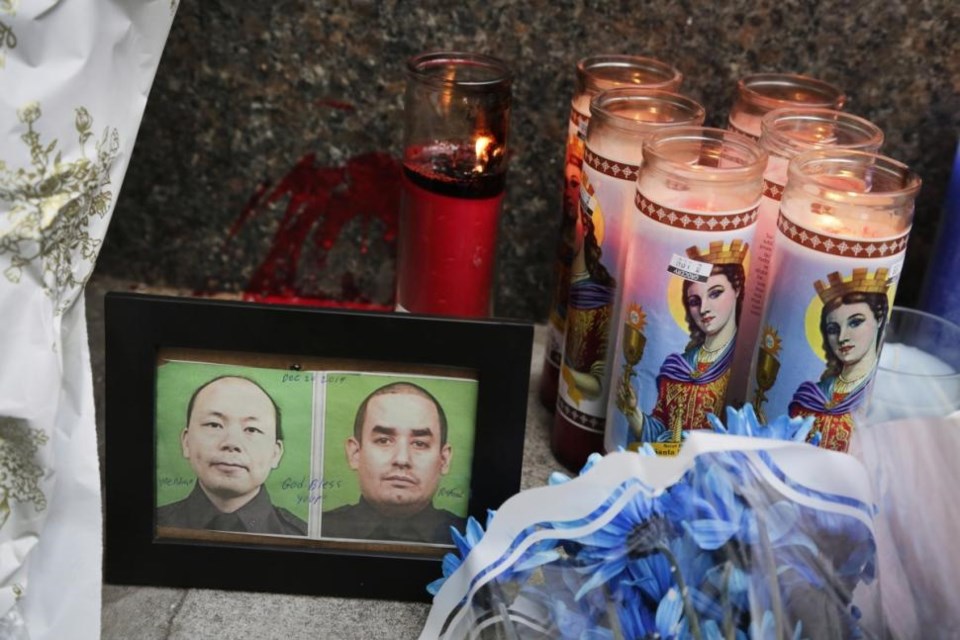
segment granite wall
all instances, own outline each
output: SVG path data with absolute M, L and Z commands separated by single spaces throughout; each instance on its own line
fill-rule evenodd
M 496 0 L 485 2 L 315 1 L 183 0 L 174 22 L 98 268 L 101 273 L 202 290 L 238 290 L 247 285 L 274 247 L 273 268 L 290 270 L 290 250 L 302 244 L 296 287 L 307 294 L 382 301 L 391 296 L 393 261 L 390 208 L 396 186 L 395 164 L 384 154 L 399 155 L 405 58 L 429 48 L 488 52 L 508 60 L 515 71 L 511 165 L 501 233 L 497 314 L 543 320 L 549 303 L 559 212 L 563 147 L 575 62 L 584 55 L 609 52 L 644 54 L 674 63 L 686 76 L 683 90 L 707 106 L 707 124 L 723 125 L 738 77 L 764 71 L 808 73 L 846 89 L 849 110 L 876 122 L 887 133 L 886 152 L 916 169 L 924 179 L 900 302 L 912 303 L 929 257 L 960 128 L 960 5 L 954 0 L 848 2 L 839 0 L 634 1 Z M 265 202 L 277 187 L 315 204 L 336 198 L 325 219 L 312 220 L 302 214 L 280 226 L 290 195 Z M 350 196 L 377 193 L 377 215 L 366 215 Z

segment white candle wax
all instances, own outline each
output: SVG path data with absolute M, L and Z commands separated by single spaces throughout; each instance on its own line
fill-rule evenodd
M 927 416 L 945 416 L 960 408 L 960 376 L 953 367 L 931 354 L 912 346 L 899 343 L 887 343 L 882 349 L 870 399 L 868 403 L 868 424 L 901 418 Z
M 795 196 L 781 205 L 783 212 L 790 221 L 805 229 L 816 231 L 843 240 L 877 240 L 900 237 L 910 229 L 904 227 L 900 220 L 893 218 L 886 220 L 868 217 L 873 212 L 865 208 L 860 216 L 852 206 L 841 202 L 832 208 L 822 206 L 820 201 Z

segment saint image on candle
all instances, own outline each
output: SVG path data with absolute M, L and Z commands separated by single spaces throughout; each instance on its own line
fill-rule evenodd
M 616 281 L 601 261 L 604 223 L 601 209 L 597 200 L 592 197 L 592 188 L 585 181 L 581 194 L 579 222 L 583 230 L 577 236 L 582 239 L 572 262 L 568 306 L 567 330 L 562 374 L 570 390 L 571 399 L 576 401 L 578 397 L 597 398 L 602 394 L 610 323 L 616 288 Z
M 646 414 L 638 411 L 636 391 L 629 385 L 619 385 L 617 405 L 629 423 L 632 441 L 679 443 L 682 430 L 708 428 L 707 414 L 712 413 L 719 415 L 723 409 L 729 378 L 738 323 L 743 304 L 745 272 L 743 263 L 750 245 L 734 239 L 728 246 L 719 241 L 711 242 L 707 251 L 691 246 L 686 255 L 693 260 L 714 265 L 706 282 L 683 279 L 680 299 L 690 339 L 683 352 L 670 354 L 661 365 L 657 378 L 657 400 L 652 412 Z
M 863 404 L 868 384 L 876 368 L 889 308 L 887 269 L 880 267 L 872 277 L 864 267 L 854 270 L 849 280 L 844 280 L 839 272 L 829 273 L 827 284 L 819 280 L 813 284 L 824 307 L 820 315 L 819 330 L 827 364 L 818 382 L 806 381 L 798 387 L 789 405 L 790 416 L 813 416 L 815 420 L 809 438 L 820 434 L 820 447 L 840 451 L 847 451 L 853 429 L 852 412 Z

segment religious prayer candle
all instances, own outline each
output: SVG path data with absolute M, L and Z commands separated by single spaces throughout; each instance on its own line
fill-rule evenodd
M 616 316 L 618 286 L 622 279 L 629 234 L 624 227 L 633 212 L 633 195 L 641 161 L 643 141 L 654 132 L 677 126 L 702 124 L 706 113 L 699 103 L 675 93 L 633 88 L 617 88 L 598 94 L 591 103 L 592 118 L 587 133 L 580 187 L 578 245 L 572 262 L 565 334 L 555 418 L 551 438 L 552 449 L 559 461 L 570 469 L 580 469 L 590 453 L 602 451 L 607 398 L 610 377 L 608 343 L 612 331 L 610 323 Z
M 658 453 L 673 454 L 679 450 L 682 430 L 708 428 L 707 413 L 722 413 L 744 292 L 745 273 L 749 267 L 766 155 L 756 142 L 735 132 L 699 127 L 668 129 L 649 138 L 644 145 L 643 165 L 635 188 L 628 256 L 622 288 L 620 311 L 610 331 L 617 336 L 609 351 L 611 374 L 605 444 L 609 452 L 621 447 L 635 448 L 648 441 Z
M 576 67 L 576 88 L 571 104 L 566 147 L 560 235 L 555 266 L 555 285 L 550 311 L 547 342 L 539 392 L 541 403 L 552 412 L 555 408 L 563 337 L 565 327 L 571 266 L 576 249 L 577 215 L 584 147 L 590 115 L 590 102 L 595 95 L 607 89 L 630 86 L 671 91 L 676 91 L 681 84 L 682 74 L 672 66 L 654 59 L 636 56 L 606 54 L 588 57 L 579 61 Z
M 504 62 L 492 57 L 469 53 L 443 52 L 418 55 L 409 61 L 405 109 L 404 186 L 399 225 L 397 283 L 397 311 L 481 318 L 491 313 L 493 276 L 499 217 L 505 185 L 511 74 Z
M 860 413 L 874 373 L 913 218 L 914 200 L 920 186 L 920 178 L 899 162 L 871 152 L 829 149 L 809 151 L 795 157 L 789 164 L 787 185 L 782 199 L 772 263 L 776 278 L 771 281 L 751 373 L 748 397 L 762 418 L 787 413 L 793 416 L 813 416 L 815 420 L 811 437 L 820 437 L 820 446 L 846 452 L 852 434 L 855 417 Z
M 787 167 L 791 158 L 806 150 L 829 148 L 854 149 L 877 152 L 883 141 L 883 133 L 876 125 L 860 117 L 829 109 L 803 107 L 774 110 L 763 117 L 760 144 L 768 154 L 768 162 L 764 177 L 764 186 L 752 255 L 752 267 L 747 275 L 746 294 L 738 331 L 738 339 L 728 393 L 728 403 L 738 406 L 746 402 L 750 368 L 757 340 L 760 334 L 760 323 L 768 284 L 773 278 L 770 268 L 781 198 L 787 181 Z
M 840 110 L 845 102 L 845 96 L 841 90 L 825 82 L 803 75 L 773 73 L 763 73 L 746 76 L 738 80 L 735 100 L 728 117 L 728 128 L 756 139 L 761 136 L 761 122 L 764 115 L 775 109 L 789 107 L 814 107 Z

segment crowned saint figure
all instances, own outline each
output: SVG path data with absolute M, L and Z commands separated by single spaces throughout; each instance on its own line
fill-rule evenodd
M 887 269 L 881 267 L 871 276 L 866 268 L 853 269 L 850 280 L 844 280 L 839 272 L 829 273 L 826 284 L 819 280 L 814 283 L 814 287 L 823 304 L 819 325 L 826 365 L 819 381 L 804 381 L 795 392 L 789 406 L 790 416 L 814 416 L 814 426 L 809 437 L 819 434 L 821 447 L 839 451 L 847 451 L 853 429 L 852 412 L 863 403 L 868 385 L 875 370 L 889 309 L 888 290 L 890 284 Z
M 562 371 L 562 375 L 567 383 L 571 397 L 575 402 L 581 397 L 595 399 L 601 396 L 606 362 L 606 351 L 617 282 L 601 261 L 603 253 L 597 236 L 594 216 L 602 216 L 597 203 L 592 209 L 590 202 L 593 192 L 592 187 L 585 179 L 581 193 L 579 224 L 582 242 L 572 262 Z
M 628 420 L 633 439 L 650 443 L 679 442 L 682 430 L 709 428 L 707 414 L 719 414 L 724 406 L 739 319 L 744 296 L 745 271 L 743 265 L 750 245 L 737 238 L 728 245 L 720 241 L 711 242 L 706 250 L 693 246 L 686 250 L 688 258 L 713 265 L 709 277 L 703 282 L 685 279 L 681 288 L 682 304 L 689 333 L 689 340 L 683 352 L 670 354 L 661 365 L 657 378 L 657 399 L 652 412 L 646 414 L 638 411 L 636 394 L 631 385 L 622 385 L 618 394 L 617 406 Z

